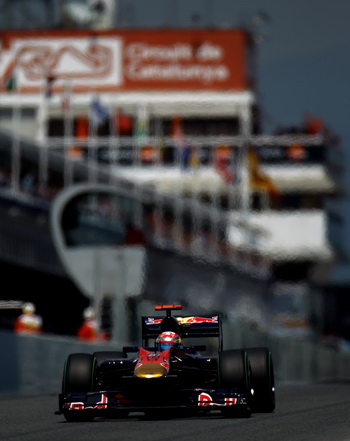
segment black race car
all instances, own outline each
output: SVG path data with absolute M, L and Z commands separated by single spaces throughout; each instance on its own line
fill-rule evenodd
M 165 316 L 142 316 L 142 346 L 125 347 L 120 351 L 103 351 L 91 353 L 71 353 L 65 362 L 63 374 L 62 391 L 59 395 L 59 409 L 55 414 L 62 414 L 67 421 L 88 421 L 98 417 L 112 417 L 125 416 L 132 412 L 143 412 L 147 415 L 155 416 L 170 410 L 169 415 L 177 415 L 185 413 L 202 413 L 212 411 L 219 411 L 226 417 L 249 417 L 252 412 L 272 412 L 275 408 L 275 394 L 273 364 L 271 353 L 268 348 L 264 347 L 223 350 L 221 319 L 219 315 L 207 316 L 173 316 L 171 310 L 182 310 L 181 305 L 163 305 L 155 307 L 156 311 L 166 311 Z M 215 355 L 204 355 L 213 338 L 216 343 Z M 187 344 L 198 338 L 204 339 L 205 345 Z

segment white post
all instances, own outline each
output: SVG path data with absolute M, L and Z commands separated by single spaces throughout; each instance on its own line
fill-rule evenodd
M 93 267 L 94 265 L 93 271 L 94 275 L 93 286 L 93 294 L 92 301 L 94 310 L 96 315 L 96 319 L 98 324 L 98 328 L 101 329 L 101 317 L 102 301 L 101 276 L 102 278 L 101 269 L 101 262 L 100 251 L 97 245 L 96 247 L 95 245 L 93 253 Z
M 12 141 L 11 162 L 12 160 L 11 169 L 11 187 L 12 191 L 18 191 L 20 187 L 20 133 L 21 105 L 19 96 L 18 94 L 12 112 Z
M 72 173 L 72 167 L 71 160 L 69 154 L 69 149 L 73 147 L 74 139 L 74 135 L 73 131 L 74 129 L 73 112 L 72 101 L 71 84 L 70 80 L 66 80 L 64 86 L 62 104 L 62 110 L 64 114 L 64 140 L 63 144 L 64 156 L 64 187 L 71 185 L 73 180 Z
M 250 192 L 249 173 L 248 154 L 248 150 L 251 138 L 251 117 L 250 112 L 249 105 L 244 105 L 241 110 L 242 134 L 243 139 L 241 161 L 241 215 L 243 220 L 247 220 L 249 216 L 250 208 Z
M 48 104 L 46 94 L 46 85 L 44 85 L 41 97 L 41 104 L 39 108 L 39 131 L 38 135 L 40 147 L 39 168 L 39 192 L 41 196 L 44 196 L 47 185 L 48 173 L 48 156 L 47 133 L 48 111 Z
M 88 167 L 89 165 L 88 174 L 88 183 L 95 183 L 97 179 L 96 161 L 97 159 L 97 137 L 98 123 L 92 114 L 92 109 L 90 108 L 89 111 L 89 128 L 88 151 Z M 91 107 L 92 102 L 96 97 L 96 93 L 93 93 L 91 99 L 90 105 Z
M 117 256 L 117 273 L 119 276 L 117 279 L 116 291 L 115 295 L 113 299 L 112 324 L 112 340 L 116 342 L 126 342 L 127 338 L 127 313 L 126 302 L 127 300 L 125 286 L 126 288 L 126 265 L 124 253 L 123 249 L 121 249 Z
M 164 142 L 163 123 L 162 118 L 158 116 L 155 121 L 155 140 L 156 158 L 154 162 L 154 167 L 158 167 L 159 168 L 163 165 L 162 162 L 162 157 L 163 151 L 165 147 Z
M 118 117 L 120 109 L 115 106 L 111 105 L 109 109 L 109 129 L 108 150 L 109 166 L 110 172 L 109 176 L 110 184 L 113 185 L 114 183 L 114 175 L 113 170 L 117 163 L 117 156 L 119 156 L 120 151 L 120 147 L 119 130 L 120 130 L 118 122 Z

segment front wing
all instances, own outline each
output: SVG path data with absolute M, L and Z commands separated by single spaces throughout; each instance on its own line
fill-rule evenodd
M 249 399 L 246 395 L 239 392 L 235 389 L 182 389 L 176 400 L 170 400 L 163 402 L 157 402 L 151 399 L 148 401 L 127 398 L 120 390 L 79 393 L 75 393 L 59 394 L 59 410 L 56 414 L 69 414 L 78 412 L 86 414 L 88 413 L 96 417 L 105 417 L 112 414 L 118 417 L 118 413 L 133 412 L 144 412 L 148 410 L 163 409 L 184 409 L 201 411 L 224 410 L 232 411 L 245 409 L 250 407 Z

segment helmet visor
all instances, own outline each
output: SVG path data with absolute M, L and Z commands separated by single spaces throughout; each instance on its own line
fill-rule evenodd
M 165 350 L 166 350 L 171 347 L 174 347 L 175 345 L 174 343 L 168 342 L 160 342 L 158 346 L 159 346 L 159 349 L 164 351 Z

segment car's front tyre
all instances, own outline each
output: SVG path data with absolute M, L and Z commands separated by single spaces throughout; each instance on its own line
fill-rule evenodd
M 95 387 L 95 379 L 96 359 L 92 354 L 82 353 L 74 353 L 69 355 L 65 363 L 62 381 L 62 393 L 64 394 L 78 392 L 84 393 L 93 391 Z M 65 419 L 70 422 L 83 421 L 92 421 L 94 417 L 87 412 L 78 410 L 71 410 L 63 412 Z

